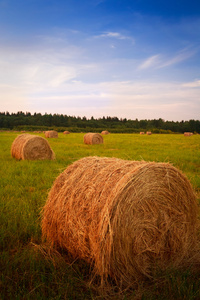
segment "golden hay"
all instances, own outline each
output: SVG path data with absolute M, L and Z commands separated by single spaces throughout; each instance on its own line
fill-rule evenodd
M 153 133 L 149 131 L 146 132 L 147 135 L 151 135 Z
M 70 132 L 68 131 L 64 131 L 63 134 L 70 134 Z
M 184 136 L 192 136 L 194 134 L 191 132 L 184 132 Z
M 52 130 L 50 131 L 45 131 L 45 137 L 48 138 L 58 138 L 58 134 L 57 131 Z
M 99 144 L 103 143 L 103 137 L 98 133 L 88 133 L 84 135 L 84 143 L 87 144 Z
M 145 133 L 144 132 L 140 132 L 140 135 L 144 135 Z
M 106 135 L 111 134 L 107 131 L 102 131 L 101 133 L 102 135 Z
M 170 164 L 140 161 L 127 161 L 115 158 L 86 157 L 75 162 L 57 177 L 49 193 L 48 199 L 42 211 L 42 236 L 52 245 L 67 249 L 74 259 L 81 258 L 93 265 L 95 274 L 100 275 L 103 284 L 109 276 L 115 280 L 117 284 L 127 287 L 146 277 L 151 277 L 157 267 L 164 269 L 170 266 L 179 266 L 183 263 L 184 259 L 189 257 L 196 244 L 197 216 L 197 204 L 195 195 L 187 178 L 178 170 Z
M 21 159 L 24 160 L 38 160 L 51 159 L 55 159 L 55 155 L 48 143 L 47 140 L 41 137 L 35 135 L 27 134 L 20 134 L 13 142 L 11 148 L 11 156 L 19 160 Z

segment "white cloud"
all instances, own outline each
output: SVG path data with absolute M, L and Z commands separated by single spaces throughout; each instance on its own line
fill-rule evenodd
M 134 119 L 135 118 L 162 118 L 171 120 L 194 119 L 198 119 L 200 110 L 199 95 L 199 89 L 191 89 L 191 87 L 199 86 L 199 80 L 182 84 L 166 82 L 156 82 L 149 78 L 146 81 L 139 79 L 137 66 L 138 62 L 137 58 L 124 59 L 116 57 L 109 60 L 104 59 L 98 60 L 98 53 L 92 58 L 89 56 L 87 50 L 67 44 L 63 39 L 51 38 L 53 39 L 43 39 L 43 43 L 37 45 L 33 47 L 24 47 L 0 48 L 0 111 L 20 111 L 60 113 L 71 115 L 82 115 L 98 117 L 105 115 L 115 116 Z M 140 70 L 144 70 L 154 68 L 161 72 L 157 67 L 167 63 L 159 53 L 146 59 L 140 66 Z M 104 37 L 109 38 L 120 39 L 120 34 L 116 32 L 111 32 Z M 178 55 L 173 58 L 169 59 L 175 63 Z M 183 53 L 182 59 L 187 56 Z
M 148 58 L 141 64 L 140 64 L 138 68 L 141 69 L 145 69 L 155 67 L 157 64 L 158 66 L 158 64 L 160 60 L 160 55 L 158 54 L 153 56 L 152 56 Z
M 35 72 L 30 77 L 30 73 L 27 74 L 30 84 L 36 88 L 39 87 L 43 89 L 49 88 L 51 89 L 58 88 L 67 81 L 76 77 L 77 74 L 76 69 L 70 66 L 55 65 L 50 63 L 43 63 L 32 67 L 37 68 Z
M 118 107 L 118 111 L 125 116 L 126 115 L 132 118 L 158 118 L 160 117 L 169 120 L 180 120 L 184 119 L 187 120 L 192 118 L 199 119 L 200 104 L 199 97 L 199 91 L 194 89 L 192 92 L 190 88 L 183 88 L 181 83 L 173 83 L 167 82 L 163 83 L 153 82 L 146 81 L 146 82 L 139 81 L 137 82 L 132 82 L 116 83 L 112 88 L 113 92 L 112 97 L 112 106 L 116 108 Z
M 181 51 L 176 55 L 173 57 L 169 59 L 167 59 L 161 63 L 158 67 L 161 68 L 167 67 L 181 62 L 186 60 L 193 56 L 196 52 L 197 51 L 190 51 L 185 50 Z
M 94 37 L 97 38 L 112 38 L 122 40 L 132 40 L 130 41 L 134 42 L 134 39 L 132 37 L 124 35 L 118 32 L 105 32 L 97 36 Z
M 0 82 L 5 85 L 9 85 L 15 87 L 21 87 L 25 94 L 31 90 L 39 91 L 58 88 L 67 81 L 74 79 L 79 73 L 81 68 L 84 69 L 84 65 L 79 65 L 78 62 L 74 64 L 74 59 L 79 59 L 81 55 L 81 51 L 76 47 L 71 46 L 67 47 L 66 46 L 59 48 L 59 43 L 57 47 L 44 43 L 46 44 L 36 46 L 31 49 L 24 47 L 16 47 L 10 48 L 6 47 L 0 49 Z
M 192 93 L 190 88 L 183 88 L 181 84 L 169 83 L 145 82 L 139 81 L 135 82 L 131 81 L 127 81 L 92 83 L 88 84 L 80 81 L 76 81 L 72 83 L 69 82 L 59 93 L 55 94 L 36 95 L 32 94 L 29 98 L 32 110 L 32 111 L 49 112 L 54 112 L 72 115 L 84 115 L 88 117 L 94 116 L 98 118 L 104 115 L 116 116 L 125 118 L 136 119 L 134 118 L 143 119 L 162 118 L 166 120 L 180 120 L 199 119 L 200 104 L 198 91 L 194 89 Z
M 200 86 L 200 80 L 196 80 L 192 82 L 185 83 L 181 86 L 185 87 L 194 88 L 199 88 Z
M 139 65 L 138 69 L 143 70 L 141 69 L 146 69 L 150 68 L 159 69 L 174 65 L 186 60 L 196 54 L 196 52 L 195 50 L 191 50 L 183 49 L 183 50 L 179 52 L 174 56 L 170 57 L 166 57 L 165 55 L 157 54 L 149 57 L 145 60 Z

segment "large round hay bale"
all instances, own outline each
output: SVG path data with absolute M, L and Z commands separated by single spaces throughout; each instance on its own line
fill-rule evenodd
M 58 138 L 58 132 L 53 130 L 49 131 L 45 131 L 45 137 L 48 138 Z
M 70 132 L 68 131 L 64 131 L 63 134 L 70 134 Z
M 67 249 L 74 259 L 81 258 L 93 265 L 95 273 L 100 275 L 103 283 L 110 276 L 119 284 L 127 287 L 144 278 L 151 276 L 157 267 L 164 269 L 170 266 L 180 266 L 186 258 L 190 257 L 191 250 L 195 248 L 196 242 L 197 218 L 197 204 L 194 192 L 188 180 L 178 169 L 167 163 L 128 161 L 114 158 L 86 157 L 75 162 L 57 177 L 50 191 L 42 213 L 42 236 L 53 245 Z
M 84 135 L 84 143 L 87 144 L 99 144 L 103 143 L 103 137 L 98 133 L 88 133 Z
M 47 140 L 39 136 L 28 134 L 20 134 L 13 142 L 11 148 L 11 156 L 19 160 L 34 160 L 55 159 L 55 155 L 53 151 L 47 141 Z
M 106 130 L 101 132 L 102 135 L 106 135 L 111 134 Z

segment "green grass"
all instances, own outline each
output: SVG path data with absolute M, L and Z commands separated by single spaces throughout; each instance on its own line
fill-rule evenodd
M 200 202 L 200 135 L 194 135 L 188 138 L 181 135 L 161 135 L 141 136 L 137 134 L 111 134 L 104 137 L 104 144 L 96 145 L 84 145 L 83 140 L 84 133 L 73 133 L 66 135 L 59 133 L 59 139 L 47 139 L 56 155 L 56 161 L 17 161 L 11 157 L 10 151 L 12 143 L 19 133 L 7 132 L 0 132 L 0 170 L 1 174 L 0 187 L 0 277 L 0 299 L 93 299 L 100 295 L 96 287 L 88 285 L 90 271 L 88 266 L 82 262 L 77 262 L 70 264 L 64 259 L 65 253 L 61 256 L 52 255 L 54 259 L 49 260 L 47 254 L 41 245 L 40 212 L 47 198 L 48 192 L 57 176 L 70 164 L 79 159 L 86 156 L 99 156 L 116 157 L 129 160 L 141 160 L 163 162 L 169 162 L 186 174 L 190 180 Z M 115 294 L 115 299 L 134 299 L 134 295 L 140 293 L 142 299 L 200 299 L 200 271 L 193 275 L 188 269 L 181 272 L 174 270 L 167 274 L 158 275 L 154 282 L 141 283 L 139 290 L 125 293 L 121 296 Z M 37 135 L 44 137 L 42 133 Z M 105 299 L 101 295 L 99 299 Z

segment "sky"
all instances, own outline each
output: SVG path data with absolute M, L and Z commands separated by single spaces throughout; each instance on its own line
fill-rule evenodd
M 94 0 L 0 0 L 0 112 L 6 112 L 15 113 L 19 111 L 35 113 L 60 114 L 91 118 L 100 118 L 104 116 L 132 119 L 156 119 L 161 118 L 167 121 L 200 120 L 200 0 L 194 0 Z

